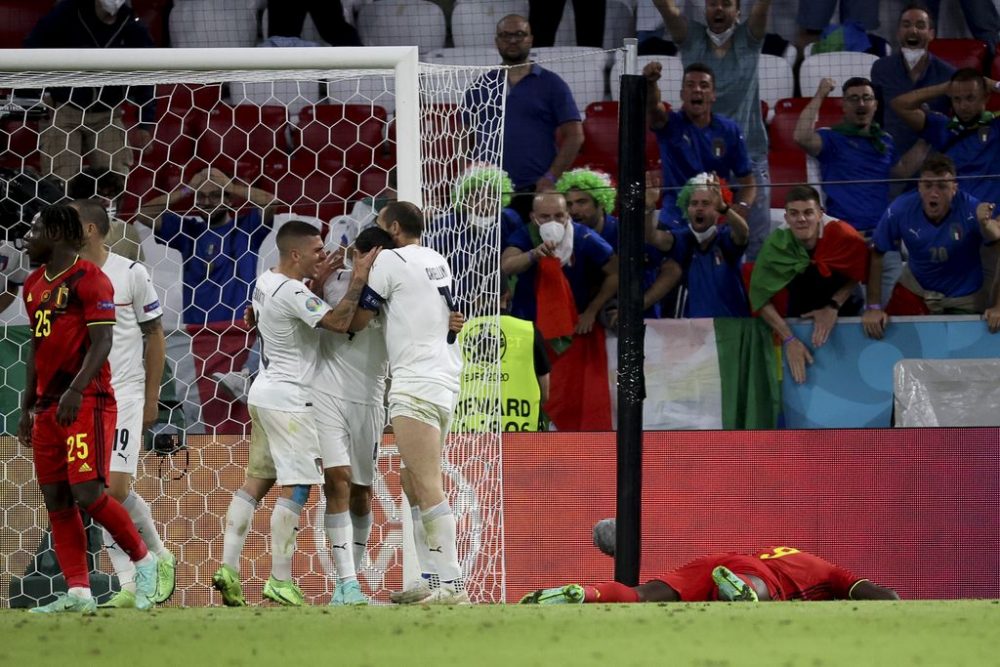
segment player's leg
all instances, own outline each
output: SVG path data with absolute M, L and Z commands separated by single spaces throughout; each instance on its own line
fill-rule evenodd
M 65 428 L 68 468 L 67 475 L 75 501 L 99 524 L 108 531 L 113 539 L 129 557 L 135 568 L 136 599 L 134 607 L 145 610 L 151 607 L 156 587 L 156 558 L 147 548 L 127 512 L 118 501 L 103 491 L 109 475 L 114 428 L 117 422 L 117 411 L 113 403 L 109 404 L 103 399 L 85 400 L 74 423 Z
M 153 601 L 158 603 L 167 600 L 173 592 L 175 585 L 175 558 L 164 546 L 153 521 L 151 511 L 147 503 L 132 490 L 132 481 L 135 477 L 142 444 L 142 417 L 143 399 L 119 400 L 116 427 L 112 443 L 112 450 L 107 493 L 125 508 L 148 549 L 157 559 L 157 590 Z M 133 607 L 135 602 L 134 566 L 128 556 L 116 543 L 106 528 L 102 533 L 109 558 L 121 587 L 119 592 L 101 606 L 106 607 Z
M 664 582 L 656 579 L 635 587 L 630 587 L 617 582 L 606 582 L 593 585 L 569 584 L 563 586 L 533 591 L 520 599 L 521 604 L 563 604 L 608 603 L 671 602 L 680 601 L 680 597 L 676 591 Z
M 292 576 L 291 569 L 299 523 L 303 507 L 310 494 L 311 484 L 282 485 L 279 498 L 275 502 L 270 521 L 272 566 L 270 575 L 263 590 L 263 596 L 285 606 L 302 606 L 305 602 L 305 597 Z
M 248 464 L 245 481 L 242 487 L 235 492 L 227 511 L 224 534 L 222 563 L 213 576 L 213 587 L 219 590 L 226 606 L 246 606 L 240 580 L 240 560 L 244 545 L 251 526 L 254 512 L 259 502 L 274 484 L 276 477 L 275 467 L 269 448 L 265 430 L 255 407 L 251 407 L 251 432 Z
M 426 536 L 426 541 L 442 585 L 423 602 L 446 603 L 462 603 L 468 601 L 457 553 L 456 520 L 444 493 L 440 460 L 444 436 L 448 431 L 451 410 L 411 396 L 397 394 L 390 397 L 390 415 L 400 454 L 412 476 L 413 485 L 420 500 L 421 517 Z
M 380 403 L 376 405 L 358 405 L 359 420 L 357 428 L 352 431 L 350 454 L 351 482 L 349 508 L 351 514 L 353 554 L 356 571 L 362 569 L 373 522 L 371 513 L 372 489 L 376 472 L 380 444 L 382 440 L 386 417 L 384 408 Z
M 373 523 L 372 512 L 372 488 L 370 484 L 358 484 L 352 479 L 350 490 L 349 506 L 352 528 L 352 549 L 356 572 L 360 572 L 363 568 Z
M 419 582 L 412 586 L 400 591 L 391 591 L 390 596 L 391 601 L 400 604 L 410 604 L 418 602 L 424 599 L 435 589 L 439 587 L 440 581 L 428 547 L 419 504 L 419 497 L 415 489 L 410 471 L 405 467 L 405 463 L 401 463 L 400 474 L 400 482 L 402 491 L 410 508 L 413 540 L 421 575 Z

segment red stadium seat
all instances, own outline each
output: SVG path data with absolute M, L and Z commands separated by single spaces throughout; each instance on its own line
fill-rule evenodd
M 619 134 L 618 123 L 619 102 L 596 102 L 588 105 L 583 123 L 584 143 L 580 153 L 574 163 L 574 167 L 587 166 L 605 171 L 617 179 L 618 171 L 618 138 Z M 660 165 L 660 155 L 655 136 L 651 131 L 646 133 L 646 169 L 658 169 Z
M 49 13 L 55 3 L 50 0 L 3 0 L 0 4 L 0 48 L 22 48 L 24 40 L 42 17 Z
M 771 186 L 771 208 L 784 208 L 787 192 L 795 185 L 807 182 L 806 155 L 801 149 L 783 151 L 771 150 L 768 155 Z
M 347 200 L 353 196 L 357 189 L 358 179 L 355 173 L 346 169 L 329 172 L 317 169 L 315 155 L 294 155 L 290 161 L 288 173 L 278 179 L 275 192 L 279 201 L 288 205 L 292 213 L 317 217 L 327 222 L 335 216 L 345 213 Z
M 788 98 L 778 101 L 774 109 L 774 114 L 769 127 L 770 149 L 774 151 L 797 151 L 801 152 L 801 148 L 794 142 L 794 128 L 803 110 L 811 98 Z M 817 121 L 816 127 L 829 127 L 837 124 L 842 121 L 843 112 L 840 98 L 828 98 L 823 101 Z
M 38 151 L 38 121 L 12 118 L 5 118 L 0 123 L 0 166 L 18 170 L 28 167 L 39 169 L 40 165 L 40 159 Z
M 297 126 L 294 131 L 296 151 L 306 150 L 314 154 L 319 164 L 331 169 L 347 167 L 359 173 L 372 164 L 380 162 L 385 149 L 384 142 L 387 120 L 386 112 L 381 106 L 322 104 L 302 108 L 299 113 Z
M 1000 76 L 1000 52 L 993 59 L 990 65 L 989 77 L 997 81 Z M 1000 111 L 1000 94 L 996 93 L 992 93 L 987 105 L 989 110 L 994 111 Z
M 206 163 L 197 163 L 193 161 L 195 150 L 195 141 L 188 131 L 186 125 L 179 117 L 167 114 L 161 117 L 156 125 L 152 141 L 137 156 L 136 163 L 126 177 L 126 192 L 118 214 L 125 220 L 134 213 L 140 202 L 144 203 L 156 197 L 174 190 L 182 181 L 190 178 L 196 170 L 204 167 Z
M 931 53 L 958 68 L 972 68 L 979 72 L 983 71 L 987 53 L 987 43 L 974 39 L 939 39 L 931 40 L 928 48 Z
M 211 110 L 205 130 L 198 136 L 196 157 L 231 176 L 236 176 L 248 183 L 252 183 L 265 173 L 265 166 L 278 162 L 287 154 L 287 143 L 285 134 L 287 127 L 286 109 L 282 106 L 239 105 L 235 106 L 220 104 Z

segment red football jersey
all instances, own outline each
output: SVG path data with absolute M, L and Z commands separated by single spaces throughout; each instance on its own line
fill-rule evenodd
M 114 291 L 109 279 L 97 266 L 88 261 L 78 258 L 69 268 L 55 276 L 48 276 L 44 265 L 30 274 L 23 285 L 23 293 L 32 336 L 36 377 L 37 409 L 54 407 L 82 367 L 83 360 L 90 346 L 88 326 L 98 324 L 115 324 Z M 84 392 L 85 397 L 114 397 L 110 379 L 110 365 L 106 362 Z
M 788 600 L 806 600 L 813 601 L 839 599 L 848 599 L 851 588 L 861 579 L 846 569 L 831 563 L 818 556 L 790 547 L 775 547 L 770 550 L 755 554 L 762 564 L 771 572 L 778 587 L 775 599 Z

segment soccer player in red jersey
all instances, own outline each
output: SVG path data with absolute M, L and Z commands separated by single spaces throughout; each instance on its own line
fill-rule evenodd
M 629 587 L 614 581 L 589 586 L 574 584 L 534 591 L 520 599 L 523 604 L 610 603 L 625 602 L 766 601 L 806 600 L 813 601 L 845 599 L 858 600 L 899 600 L 894 590 L 880 586 L 820 557 L 792 547 L 779 546 L 766 550 L 746 553 L 728 552 L 702 556 L 689 563 L 636 587 Z M 613 555 L 614 520 L 604 520 L 594 527 L 595 544 L 609 555 Z
M 105 527 L 136 564 L 137 608 L 149 609 L 156 585 L 156 558 L 148 552 L 125 508 L 104 492 L 110 462 L 112 439 L 116 421 L 116 406 L 107 359 L 111 346 L 115 312 L 112 284 L 97 266 L 78 257 L 84 236 L 78 213 L 71 206 L 55 205 L 41 210 L 25 236 L 26 251 L 34 264 L 43 264 L 26 278 L 23 292 L 32 335 L 28 356 L 18 435 L 21 444 L 33 449 L 35 470 L 50 520 L 54 549 L 67 583 L 68 593 L 58 594 L 54 602 L 30 610 L 37 613 L 75 612 L 94 613 L 96 603 L 90 591 L 86 552 L 86 536 L 78 505 Z

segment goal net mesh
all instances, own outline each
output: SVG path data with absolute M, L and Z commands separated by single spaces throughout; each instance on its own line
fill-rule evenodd
M 102 197 L 116 221 L 109 241 L 113 250 L 146 263 L 163 306 L 168 355 L 161 395 L 160 422 L 147 435 L 133 489 L 149 502 L 166 546 L 177 556 L 177 589 L 170 604 L 220 604 L 210 580 L 222 557 L 224 518 L 233 491 L 241 486 L 249 448 L 245 389 L 259 362 L 252 337 L 241 317 L 255 275 L 276 263 L 275 230 L 289 218 L 310 221 L 322 230 L 330 250 L 349 245 L 395 191 L 396 174 L 402 169 L 419 170 L 426 225 L 425 242 L 447 256 L 455 274 L 457 300 L 465 315 L 497 326 L 500 193 L 497 188 L 479 188 L 474 216 L 455 200 L 456 186 L 471 168 L 500 164 L 501 145 L 474 166 L 468 158 L 470 141 L 482 121 L 502 129 L 502 104 L 485 111 L 463 108 L 464 93 L 487 68 L 420 65 L 420 164 L 397 164 L 395 70 L 167 71 L 126 73 L 57 71 L 0 74 L 0 172 L 5 249 L 0 264 L 13 291 L 25 274 L 18 241 L 35 212 L 70 189 L 75 196 Z M 0 605 L 34 606 L 65 586 L 49 545 L 48 522 L 28 452 L 15 442 L 29 329 L 20 297 L 3 312 L 0 345 L 0 413 L 5 425 L 0 447 Z M 497 372 L 467 377 L 462 391 L 488 399 L 473 403 L 484 415 L 467 415 L 448 437 L 444 454 L 445 484 L 459 524 L 459 552 L 472 598 L 483 603 L 503 600 L 504 585 L 500 438 Z M 403 534 L 398 452 L 389 434 L 381 447 L 373 502 L 374 526 L 359 578 L 365 591 L 380 603 L 403 584 Z M 324 604 L 333 592 L 333 567 L 323 529 L 324 500 L 315 489 L 303 513 L 293 571 L 311 604 Z M 273 491 L 258 508 L 243 554 L 242 579 L 248 602 L 257 603 L 270 570 L 268 538 Z M 94 593 L 106 594 L 112 570 L 96 530 L 92 530 Z M 462 344 L 476 345 L 478 368 L 499 369 L 499 342 L 483 336 Z M 202 172 L 225 175 L 218 209 L 206 204 L 198 186 Z M 267 206 L 275 213 L 273 225 L 261 226 Z M 121 101 L 110 112 L 101 100 Z

